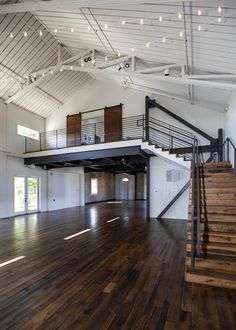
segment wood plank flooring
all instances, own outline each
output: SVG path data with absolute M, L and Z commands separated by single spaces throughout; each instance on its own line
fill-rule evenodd
M 179 329 L 235 329 L 235 292 L 218 288 L 210 288 L 206 286 L 194 285 L 192 289 L 193 296 L 187 299 L 187 308 L 181 309 L 182 295 L 184 279 L 185 245 L 187 222 L 179 220 L 145 220 L 145 202 L 124 202 L 120 204 L 104 203 L 69 209 L 0 220 L 0 263 L 19 256 L 25 256 L 25 258 L 9 265 L 0 268 L 0 329 L 31 329 L 162 329 L 166 330 Z M 69 240 L 63 239 L 86 229 L 93 229 Z M 117 217 L 116 221 L 106 222 Z

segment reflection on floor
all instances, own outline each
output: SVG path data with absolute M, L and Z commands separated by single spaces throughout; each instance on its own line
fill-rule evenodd
M 25 258 L 0 268 L 0 329 L 172 329 L 235 329 L 233 307 L 235 292 L 197 285 L 193 286 L 193 296 L 182 303 L 182 293 L 184 273 L 186 222 L 179 220 L 165 220 L 158 222 L 154 219 L 145 220 L 145 204 L 142 200 L 138 202 L 124 201 L 120 203 L 102 203 L 75 208 L 7 219 L 0 221 L 0 263 L 19 256 L 25 256 Z M 116 221 L 107 222 L 116 217 Z M 69 240 L 63 239 L 75 235 Z

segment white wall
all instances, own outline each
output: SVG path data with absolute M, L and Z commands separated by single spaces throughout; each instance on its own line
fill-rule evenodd
M 225 114 L 225 138 L 230 137 L 236 145 L 236 92 L 233 92 L 231 95 L 230 99 L 229 99 L 227 112 Z
M 150 160 L 150 173 L 151 177 L 150 188 L 150 217 L 157 217 L 160 213 L 176 195 L 187 182 L 190 178 L 190 172 L 174 164 L 167 161 L 160 157 L 152 157 Z M 163 217 L 165 218 L 182 219 L 187 219 L 188 208 L 189 198 L 189 189 L 185 191 L 185 192 L 166 213 Z M 166 175 L 167 170 L 178 170 L 180 176 L 177 182 L 167 182 Z
M 69 100 L 57 111 L 48 118 L 46 122 L 46 130 L 48 131 L 67 127 L 66 126 L 66 116 L 69 115 L 94 109 L 101 108 L 118 104 L 123 103 L 123 117 L 133 116 L 144 113 L 145 101 L 145 94 L 137 91 L 125 89 L 115 82 L 109 79 L 104 79 L 97 80 L 91 85 L 86 88 L 81 90 Z M 100 112 L 90 113 L 92 117 L 100 115 Z
M 35 170 L 25 166 L 23 159 L 14 156 L 15 154 L 20 155 L 24 150 L 24 137 L 17 135 L 17 124 L 18 124 L 40 131 L 44 131 L 45 127 L 45 121 L 43 118 L 36 115 L 11 104 L 6 106 L 2 100 L 0 100 L 0 184 L 0 218 L 9 217 L 14 215 L 14 176 L 35 176 L 39 177 L 41 189 L 40 208 L 41 212 L 47 210 L 47 195 L 46 178 L 47 174 L 46 171 L 36 168 Z
M 62 168 L 48 171 L 48 209 L 49 211 L 53 210 L 66 208 L 80 206 L 84 205 L 84 168 Z
M 231 96 L 228 103 L 227 111 L 225 115 L 225 138 L 229 137 L 231 139 L 235 146 L 236 146 L 236 92 L 232 92 Z M 234 156 L 232 148 L 230 150 L 230 160 L 232 163 L 234 167 L 236 164 L 234 164 Z
M 122 186 L 121 188 L 122 182 L 122 178 L 126 178 L 125 177 L 129 179 L 128 184 L 128 200 L 134 200 L 135 198 L 135 176 L 130 174 L 122 173 L 120 174 L 116 174 L 115 181 L 115 195 L 117 200 L 119 200 L 123 198 L 125 196 L 122 196 Z

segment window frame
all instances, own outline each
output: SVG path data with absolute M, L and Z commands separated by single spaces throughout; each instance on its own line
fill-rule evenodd
M 37 131 L 32 129 L 19 124 L 17 124 L 17 135 L 32 139 L 38 141 L 40 140 L 40 132 Z M 26 132 L 23 131 L 26 130 Z M 19 131 L 22 130 L 21 132 Z M 28 129 L 28 134 L 27 132 Z
M 91 178 L 90 183 L 90 194 L 93 195 L 97 195 L 98 193 L 98 178 Z M 94 187 L 93 182 L 96 182 L 95 190 L 94 192 Z

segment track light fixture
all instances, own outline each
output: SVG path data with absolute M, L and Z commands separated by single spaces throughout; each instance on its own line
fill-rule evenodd
M 129 68 L 130 64 L 129 66 L 129 63 L 126 63 L 125 66 L 125 68 Z

